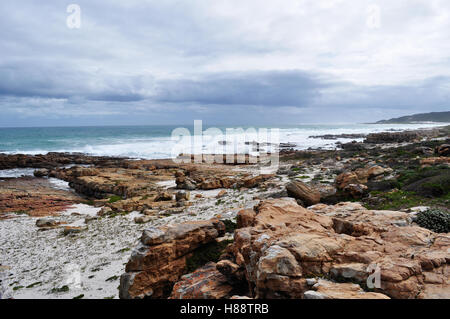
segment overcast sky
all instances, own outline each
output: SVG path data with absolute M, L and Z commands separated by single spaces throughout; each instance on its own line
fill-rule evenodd
M 224 0 L 146 1 L 130 0 L 63 1 L 0 0 L 0 126 L 148 124 L 188 124 L 197 118 L 211 124 L 286 124 L 336 122 L 366 122 L 415 113 L 450 110 L 450 1 L 446 0 Z M 80 6 L 80 28 L 71 28 L 76 17 L 66 9 L 72 3 Z

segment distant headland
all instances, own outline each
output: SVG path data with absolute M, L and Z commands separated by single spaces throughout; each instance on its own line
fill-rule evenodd
M 406 116 L 391 119 L 387 120 L 382 120 L 373 124 L 407 124 L 414 123 L 435 122 L 450 123 L 450 111 L 445 112 L 437 112 L 423 113 Z

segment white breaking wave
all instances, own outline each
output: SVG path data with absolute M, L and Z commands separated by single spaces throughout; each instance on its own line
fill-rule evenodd
M 204 133 L 202 147 L 198 149 L 191 148 L 192 139 L 186 138 L 181 141 L 174 141 L 169 137 L 159 137 L 132 139 L 103 139 L 97 144 L 92 144 L 81 146 L 67 147 L 55 150 L 19 150 L 5 153 L 20 153 L 33 155 L 51 152 L 58 152 L 81 153 L 98 156 L 111 156 L 135 158 L 150 159 L 172 158 L 180 153 L 192 153 L 215 154 L 227 153 L 229 149 L 220 142 L 227 138 L 223 135 L 209 135 Z M 331 134 L 335 135 L 344 134 L 365 134 L 395 130 L 407 130 L 447 125 L 444 123 L 428 123 L 424 124 L 352 124 L 339 127 L 330 127 L 330 125 L 311 125 L 295 128 L 279 128 L 279 142 L 296 144 L 295 149 L 302 150 L 310 148 L 318 148 L 331 149 L 335 148 L 338 141 L 344 143 L 354 140 L 360 141 L 364 139 L 348 139 L 326 140 L 318 138 L 310 138 L 310 136 Z M 256 155 L 257 151 L 251 143 L 244 143 L 244 141 L 264 143 L 269 141 L 262 139 L 258 139 L 258 136 L 243 136 L 242 135 L 234 136 L 238 142 L 231 146 L 232 150 L 237 153 L 246 153 Z M 261 151 L 274 151 L 273 146 L 263 146 Z

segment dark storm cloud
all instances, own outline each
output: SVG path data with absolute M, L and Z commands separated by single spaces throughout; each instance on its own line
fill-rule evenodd
M 48 64 L 37 61 L 28 62 L 12 63 L 0 65 L 0 96 L 30 97 L 64 99 L 70 99 L 77 97 L 88 100 L 107 101 L 119 101 L 123 102 L 136 101 L 144 99 L 143 95 L 139 93 L 143 88 L 139 77 L 134 77 L 120 76 L 112 78 L 105 74 L 82 72 L 74 68 L 69 67 L 63 64 L 56 63 Z
M 160 88 L 157 92 L 156 101 L 160 102 L 179 103 L 189 103 L 223 105 L 248 105 L 271 106 L 306 106 L 312 103 L 313 100 L 321 94 L 319 90 L 331 85 L 317 75 L 305 72 L 297 71 L 263 71 L 259 72 L 240 72 L 216 74 L 207 74 L 202 76 L 197 79 L 185 79 L 159 82 Z

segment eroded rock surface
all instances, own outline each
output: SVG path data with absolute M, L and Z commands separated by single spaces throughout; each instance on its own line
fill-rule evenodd
M 126 267 L 126 273 L 122 275 L 120 283 L 120 298 L 160 298 L 169 296 L 173 286 L 186 271 L 186 260 L 194 250 L 205 244 L 213 241 L 218 237 L 224 234 L 225 230 L 225 225 L 220 221 L 216 219 L 205 221 L 188 222 L 176 225 L 170 225 L 159 227 L 153 227 L 149 228 L 144 231 L 140 241 L 140 245 L 134 250 L 130 259 Z
M 226 277 L 216 269 L 216 263 L 211 262 L 193 272 L 193 273 L 182 276 L 180 281 L 175 284 L 170 299 L 222 299 L 231 297 L 230 293 L 232 292 L 233 288 L 228 282 Z
M 330 287 L 316 289 L 312 295 L 334 298 L 372 297 L 377 298 L 450 298 L 449 272 L 450 254 L 450 234 L 435 234 L 426 229 L 413 225 L 407 213 L 391 211 L 370 211 L 356 203 L 343 203 L 333 206 L 319 204 L 306 209 L 300 206 L 292 199 L 277 199 L 264 201 L 256 207 L 253 215 L 247 210 L 240 212 L 238 218 L 240 229 L 236 229 L 234 245 L 230 248 L 232 252 L 231 261 L 243 270 L 250 287 L 252 296 L 256 298 L 301 298 L 310 297 L 311 293 L 304 294 L 312 290 L 307 282 L 307 278 L 323 277 L 331 281 L 356 283 L 360 285 L 346 287 L 347 293 L 337 293 L 338 289 Z M 380 275 L 380 288 L 375 287 L 372 295 L 364 295 L 363 289 L 367 289 L 367 280 L 374 266 Z

